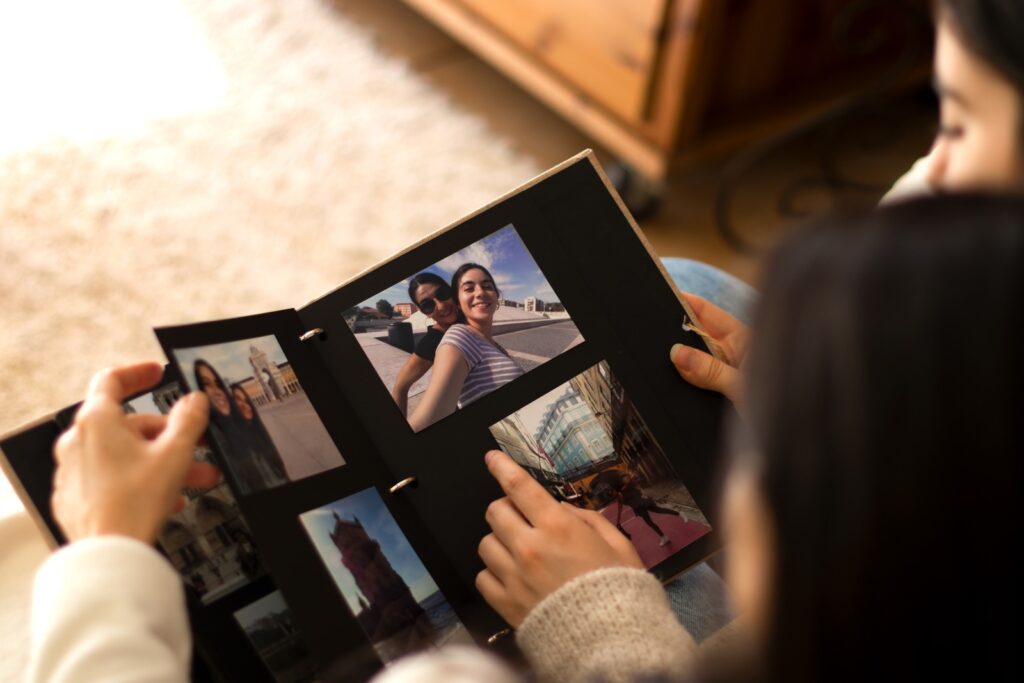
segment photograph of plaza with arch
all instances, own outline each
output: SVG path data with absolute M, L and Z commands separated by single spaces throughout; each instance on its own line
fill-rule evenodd
M 510 224 L 438 262 L 425 265 L 404 279 L 341 313 L 380 378 L 415 431 L 419 431 L 584 341 L 582 336 L 514 227 Z M 456 349 L 458 361 L 447 361 L 441 348 Z
M 171 516 L 156 542 L 183 578 L 186 584 L 206 605 L 248 584 L 265 573 L 248 528 L 226 481 L 222 481 L 212 488 L 203 490 L 190 488 L 184 489 L 185 507 Z M 124 406 L 126 413 L 167 414 L 176 400 L 182 395 L 178 383 L 171 382 L 150 393 L 129 401 Z M 201 446 L 195 449 L 194 458 L 201 462 L 210 462 L 210 449 Z
M 219 448 L 227 467 L 242 493 L 251 493 L 308 477 L 345 464 L 345 462 L 309 400 L 276 338 L 269 336 L 173 350 L 173 355 L 190 390 L 203 390 L 210 400 L 210 425 L 208 433 Z
M 606 362 L 602 361 L 490 427 L 500 447 L 522 466 L 558 500 L 599 512 L 631 540 L 646 567 L 653 567 L 712 530 L 707 521 Z
M 382 660 L 386 663 L 408 653 L 455 643 L 473 645 L 473 640 L 430 575 L 375 489 L 369 488 L 300 515 L 300 520 L 349 608 Z

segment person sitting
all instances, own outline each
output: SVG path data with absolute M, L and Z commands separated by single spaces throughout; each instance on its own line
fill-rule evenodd
M 1012 511 L 1023 492 L 1024 334 L 1015 317 L 1024 300 L 1024 199 L 954 196 L 899 205 L 867 217 L 823 224 L 789 241 L 771 262 L 756 319 L 746 385 L 745 418 L 735 426 L 722 507 L 728 578 L 740 616 L 728 639 L 698 648 L 670 611 L 664 591 L 620 532 L 601 515 L 557 503 L 504 453 L 489 452 L 486 464 L 508 495 L 487 509 L 492 532 L 479 545 L 485 567 L 476 580 L 482 595 L 517 631 L 517 640 L 542 681 L 611 683 L 681 677 L 701 681 L 829 681 L 967 679 L 1016 679 L 1016 630 L 1010 627 L 1022 605 L 1015 563 L 1024 537 L 1020 516 Z

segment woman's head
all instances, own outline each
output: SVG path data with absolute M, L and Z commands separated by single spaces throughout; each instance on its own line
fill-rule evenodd
M 198 359 L 193 363 L 193 371 L 198 388 L 206 394 L 210 401 L 212 410 L 211 415 L 219 415 L 226 417 L 232 415 L 232 400 L 224 382 L 215 369 L 206 360 Z
M 1020 601 L 1013 555 L 1023 539 L 1019 509 L 1024 458 L 1024 340 L 1018 318 L 1024 302 L 1024 200 L 951 196 L 899 205 L 867 217 L 820 226 L 785 245 L 770 264 L 749 359 L 747 418 L 725 504 L 725 525 L 730 534 L 730 573 L 755 585 L 737 598 L 741 612 L 751 604 L 771 681 L 913 679 L 969 665 L 978 679 L 1007 664 L 1016 646 L 1001 614 L 1015 615 Z
M 409 297 L 425 315 L 430 316 L 436 323 L 447 328 L 458 320 L 459 310 L 452 289 L 440 276 L 430 272 L 423 272 L 413 277 L 409 282 L 408 289 Z
M 497 308 L 500 294 L 492 275 L 485 267 L 474 263 L 468 263 L 459 267 L 452 276 L 451 285 L 458 298 L 459 307 L 463 316 L 469 321 L 491 321 Z
M 244 389 L 239 385 L 233 385 L 232 390 L 232 396 L 236 408 L 243 419 L 248 422 L 252 422 L 256 414 L 250 398 Z
M 935 65 L 935 82 L 941 101 L 941 127 L 932 156 L 930 179 L 934 185 L 947 190 L 978 188 L 1024 190 L 1024 4 L 1017 0 L 937 0 L 937 31 Z

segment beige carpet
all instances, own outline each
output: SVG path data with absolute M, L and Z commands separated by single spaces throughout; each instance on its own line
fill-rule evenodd
M 224 92 L 214 107 L 148 122 L 116 136 L 52 139 L 16 151 L 0 152 L 0 377 L 0 433 L 77 400 L 94 370 L 113 363 L 161 356 L 151 327 L 301 306 L 379 260 L 523 182 L 540 170 L 470 117 L 456 110 L 405 66 L 382 55 L 360 28 L 345 19 L 343 0 L 181 0 L 223 71 Z M 0 680 L 16 679 L 24 661 L 28 575 L 44 552 L 27 520 L 7 517 L 0 556 Z M 147 45 L 145 36 L 132 35 L 134 45 Z M 68 54 L 69 64 L 88 55 Z
M 0 293 L 3 304 L 0 344 L 0 432 L 77 399 L 92 371 L 105 365 L 160 354 L 151 327 L 300 306 L 363 269 L 533 176 L 539 169 L 489 133 L 479 121 L 455 110 L 402 64 L 383 57 L 359 27 L 345 20 L 343 0 L 183 0 L 223 67 L 226 90 L 223 104 L 215 109 L 149 124 L 141 133 L 83 142 L 55 141 L 0 157 Z

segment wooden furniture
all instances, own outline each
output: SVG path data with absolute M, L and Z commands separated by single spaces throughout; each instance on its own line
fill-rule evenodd
M 876 80 L 907 48 L 912 30 L 930 34 L 926 0 L 403 0 L 486 61 L 540 99 L 649 180 L 662 181 L 673 163 L 698 160 L 793 126 L 826 109 L 830 104 Z M 916 58 L 918 78 L 927 72 L 927 50 Z

